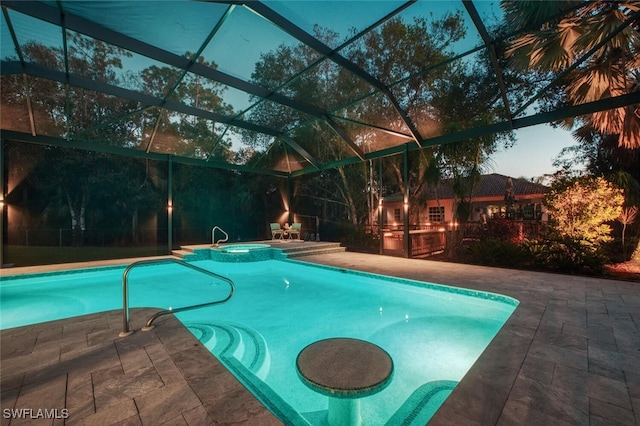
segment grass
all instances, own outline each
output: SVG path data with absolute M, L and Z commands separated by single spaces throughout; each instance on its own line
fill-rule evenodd
M 33 246 L 16 246 L 10 245 L 5 247 L 3 264 L 17 267 L 64 263 L 114 259 L 163 255 L 167 254 L 167 246 L 131 247 L 95 247 L 91 246 L 77 247 Z

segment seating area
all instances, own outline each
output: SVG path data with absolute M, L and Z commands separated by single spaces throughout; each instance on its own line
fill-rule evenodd
M 289 239 L 300 239 L 301 229 L 301 223 L 293 223 L 286 232 L 288 233 L 289 237 Z
M 301 223 L 293 223 L 290 225 L 286 223 L 283 228 L 279 223 L 270 223 L 270 227 L 272 236 L 272 240 L 301 240 Z
M 270 225 L 272 236 L 272 240 L 281 239 L 279 240 L 283 239 L 284 234 L 284 230 L 281 227 L 279 223 L 270 223 Z

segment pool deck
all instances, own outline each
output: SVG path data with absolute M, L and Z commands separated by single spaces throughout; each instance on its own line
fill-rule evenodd
M 503 294 L 518 299 L 521 303 L 501 330 L 432 419 L 428 425 L 572 425 L 603 424 L 640 425 L 640 283 L 465 265 L 460 264 L 355 253 L 327 253 L 298 259 L 304 261 Z M 138 331 L 128 338 L 117 337 L 122 325 L 120 310 L 1 331 L 1 408 L 43 409 L 69 409 L 65 424 L 107 425 L 112 424 L 190 425 L 217 424 L 271 425 L 281 423 L 265 408 L 172 316 L 162 317 L 151 332 Z M 150 310 L 131 310 L 134 328 L 139 329 Z M 28 424 L 25 420 L 9 420 L 3 416 L 1 425 Z M 35 420 L 35 424 L 63 424 L 62 418 L 52 421 Z

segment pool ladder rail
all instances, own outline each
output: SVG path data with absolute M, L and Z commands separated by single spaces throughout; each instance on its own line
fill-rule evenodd
M 160 316 L 214 305 L 223 303 L 229 300 L 233 295 L 235 291 L 235 286 L 232 280 L 228 278 L 178 259 L 166 258 L 162 259 L 153 259 L 137 261 L 129 265 L 124 271 L 122 284 L 123 288 L 123 330 L 118 336 L 125 337 L 130 335 L 134 332 L 130 328 L 130 322 L 128 297 L 128 276 L 130 271 L 137 266 L 165 263 L 175 263 L 210 276 L 217 279 L 224 281 L 230 286 L 230 291 L 227 297 L 221 300 L 183 307 L 173 309 L 163 310 L 156 313 L 149 317 L 145 325 L 141 330 L 146 331 L 153 329 L 153 322 Z
M 212 246 L 217 247 L 219 247 L 219 243 L 228 241 L 229 237 L 227 233 L 221 228 L 218 226 L 214 226 L 212 230 L 211 236 L 212 240 Z M 219 239 L 216 243 L 215 238 L 215 231 L 218 230 L 223 234 L 224 234 L 224 238 Z

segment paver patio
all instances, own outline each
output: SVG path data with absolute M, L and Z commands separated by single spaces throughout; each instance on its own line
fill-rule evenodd
M 304 261 L 504 294 L 518 299 L 521 303 L 502 329 L 432 419 L 429 425 L 537 425 L 640 424 L 640 283 L 542 273 L 355 253 L 330 253 L 303 257 Z M 109 312 L 2 331 L 1 381 L 3 414 L 6 408 L 26 408 L 69 409 L 69 415 L 64 424 L 238 424 L 259 425 L 279 424 L 278 420 L 265 408 L 173 317 L 162 317 L 154 331 L 118 338 L 121 322 L 120 311 Z M 150 311 L 132 310 L 132 318 L 138 329 Z M 59 419 L 45 424 L 62 424 L 64 419 Z M 10 424 L 23 424 L 15 418 Z M 10 423 L 3 415 L 2 424 Z

